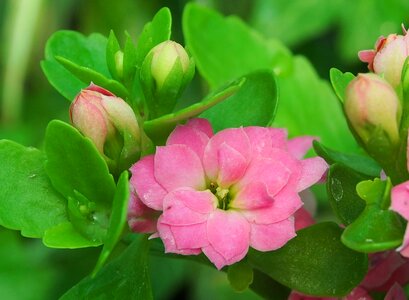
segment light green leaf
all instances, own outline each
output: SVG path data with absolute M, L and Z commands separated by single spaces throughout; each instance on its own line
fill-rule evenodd
M 346 89 L 350 81 L 352 81 L 355 77 L 352 73 L 348 72 L 344 73 L 339 70 L 335 68 L 331 68 L 330 71 L 330 77 L 331 83 L 334 89 L 336 94 L 341 102 L 344 102 Z

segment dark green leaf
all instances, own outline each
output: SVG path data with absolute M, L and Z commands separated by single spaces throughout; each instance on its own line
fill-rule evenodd
M 126 88 L 122 84 L 115 80 L 108 78 L 101 74 L 87 67 L 81 66 L 71 61 L 60 56 L 55 56 L 56 60 L 75 76 L 82 81 L 86 85 L 93 83 L 106 89 L 113 93 L 117 96 L 126 99 L 128 96 L 128 92 Z
M 245 76 L 245 82 L 236 93 L 224 101 L 203 112 L 200 116 L 209 120 L 215 131 L 219 131 L 223 129 L 244 126 L 266 126 L 271 123 L 275 115 L 277 106 L 277 87 L 274 75 L 271 71 L 258 71 Z
M 45 156 L 37 149 L 29 147 L 27 148 L 14 142 L 6 140 L 0 140 L 0 225 L 15 230 L 20 230 L 23 236 L 39 238 L 43 236 L 45 230 L 67 220 L 66 201 L 53 187 L 43 167 Z
M 367 258 L 365 254 L 359 253 L 345 247 L 340 240 L 342 229 L 333 223 L 320 223 L 301 230 L 297 232 L 297 237 L 289 241 L 283 248 L 270 252 L 259 252 L 254 250 L 250 250 L 248 257 L 250 263 L 257 269 L 267 274 L 277 281 L 290 288 L 306 294 L 318 296 L 341 297 L 347 294 L 362 281 L 367 271 Z
M 160 9 L 154 17 L 151 22 L 147 23 L 144 28 L 138 40 L 136 51 L 136 62 L 138 67 L 140 67 L 145 57 L 152 48 L 158 44 L 164 41 L 169 40 L 171 32 L 171 14 L 169 8 L 163 7 L 165 8 Z
M 99 273 L 94 277 L 88 276 L 62 296 L 61 300 L 78 299 L 142 299 L 146 300 L 153 299 L 152 294 L 148 270 L 147 260 L 148 256 L 148 243 L 145 236 L 139 235 L 135 240 L 121 255 L 103 267 Z
M 128 172 L 124 171 L 119 178 L 113 202 L 112 211 L 109 223 L 108 231 L 105 239 L 104 240 L 104 245 L 100 255 L 99 259 L 95 268 L 93 274 L 95 274 L 99 271 L 106 261 L 111 253 L 118 242 L 126 225 L 127 218 L 128 202 L 130 197 Z
M 260 69 L 275 69 L 276 73 L 288 72 L 291 67 L 291 56 L 288 50 L 277 41 L 271 42 L 263 39 L 261 35 L 251 29 L 239 19 L 235 17 L 231 17 L 225 18 L 218 13 L 207 8 L 191 3 L 185 7 L 183 18 L 183 30 L 188 48 L 193 55 L 196 64 L 201 74 L 210 84 L 212 88 L 217 88 L 228 82 L 244 75 Z
M 356 185 L 360 182 L 368 178 L 339 163 L 336 163 L 330 167 L 327 179 L 327 189 L 328 199 L 334 212 L 340 220 L 342 224 L 349 225 L 361 214 L 365 207 L 365 202 L 359 196 L 356 191 Z
M 186 108 L 182 109 L 177 112 L 162 116 L 162 117 L 148 121 L 144 123 L 144 129 L 147 135 L 157 144 L 163 144 L 170 133 L 175 128 L 177 124 L 182 123 L 187 120 L 187 119 L 198 115 L 204 111 L 224 100 L 232 95 L 239 90 L 245 80 L 243 79 L 238 81 L 234 82 L 225 88 L 210 95 L 200 102 L 194 104 Z
M 331 83 L 334 89 L 336 94 L 341 102 L 344 102 L 346 89 L 350 81 L 352 81 L 355 77 L 352 73 L 348 72 L 344 73 L 339 70 L 335 68 L 331 68 L 330 71 L 330 77 Z
M 91 69 L 110 79 L 110 74 L 106 64 L 106 49 L 107 41 L 106 37 L 94 33 L 87 37 L 77 32 L 64 30 L 54 33 L 47 42 L 45 50 L 45 59 L 41 65 L 44 72 L 51 85 L 67 99 L 72 101 L 81 89 L 89 85 L 89 83 L 84 83 L 79 79 L 64 68 L 61 64 L 56 61 L 55 57 L 59 56 L 71 61 L 77 65 Z
M 350 168 L 356 172 L 372 177 L 378 177 L 381 171 L 381 167 L 377 163 L 377 162 L 370 157 L 356 154 L 349 153 L 345 153 L 333 150 L 316 141 L 313 142 L 314 149 L 317 154 L 325 159 L 328 164 L 340 163 Z
M 227 276 L 230 283 L 234 290 L 240 292 L 245 290 L 250 286 L 253 281 L 253 270 L 251 266 L 245 261 L 243 260 L 228 267 Z

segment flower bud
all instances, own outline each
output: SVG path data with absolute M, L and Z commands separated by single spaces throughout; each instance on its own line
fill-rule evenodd
M 354 80 L 350 82 L 346 90 L 346 96 L 344 106 L 345 111 L 350 123 L 357 134 L 362 140 L 365 145 L 369 142 L 369 140 L 374 138 L 374 134 L 381 132 L 386 135 L 392 145 L 399 143 L 399 125 L 401 113 L 401 107 L 399 99 L 396 93 L 389 83 L 375 74 L 359 74 Z
M 401 76 L 402 70 L 405 60 L 409 55 L 409 33 L 404 29 L 404 35 L 391 34 L 386 37 L 381 36 L 377 41 L 375 45 L 375 50 L 364 50 L 359 52 L 358 55 L 361 61 L 368 63 L 368 69 L 378 74 L 383 74 L 385 79 L 394 87 L 397 87 L 401 82 Z
M 89 87 L 81 91 L 76 97 L 70 107 L 70 118 L 72 123 L 82 134 L 91 139 L 98 150 L 107 162 L 111 172 L 118 174 L 123 170 L 128 169 L 130 165 L 136 161 L 140 154 L 140 131 L 136 117 L 130 106 L 122 99 L 114 95 L 110 92 L 92 83 Z
M 177 99 L 181 94 L 186 86 L 191 80 L 194 74 L 194 63 L 185 50 L 181 45 L 173 41 L 165 41 L 152 48 L 144 60 L 141 70 L 141 81 L 150 115 L 151 117 L 157 117 L 172 111 L 176 103 Z

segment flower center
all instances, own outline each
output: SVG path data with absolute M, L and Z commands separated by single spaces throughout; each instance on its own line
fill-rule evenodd
M 217 197 L 218 201 L 218 208 L 224 210 L 228 210 L 230 201 L 231 201 L 231 197 L 229 193 L 229 189 L 224 189 L 220 187 L 216 184 L 214 183 L 210 183 L 210 191 Z

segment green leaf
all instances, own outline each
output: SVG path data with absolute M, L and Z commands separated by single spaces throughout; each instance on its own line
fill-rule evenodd
M 124 171 L 119 178 L 113 202 L 112 211 L 109 223 L 108 231 L 106 237 L 104 241 L 104 245 L 100 255 L 99 259 L 93 272 L 93 276 L 100 270 L 108 258 L 111 253 L 118 242 L 126 226 L 128 205 L 129 198 L 130 196 L 128 172 Z
M 171 23 L 172 23 L 170 10 L 166 6 L 157 12 L 152 21 L 146 24 L 138 40 L 136 51 L 136 63 L 138 67 L 140 67 L 145 57 L 152 48 L 158 44 L 162 42 L 170 39 L 171 31 Z
M 362 181 L 368 179 L 368 177 L 364 176 L 345 166 L 342 164 L 336 163 L 330 167 L 326 182 L 328 199 L 333 210 L 343 225 L 347 225 L 351 224 L 361 214 L 365 207 L 365 202 L 359 196 L 356 191 L 356 185 Z
M 46 230 L 43 239 L 43 244 L 50 248 L 73 249 L 99 246 L 103 243 L 99 240 L 93 240 L 85 237 L 74 227 L 72 223 L 67 221 L 59 224 L 53 227 Z
M 228 268 L 227 275 L 229 281 L 231 285 L 236 291 L 241 292 L 245 290 L 250 286 L 253 281 L 253 270 L 251 266 L 246 262 L 245 261 L 241 261 L 239 262 L 229 266 Z
M 66 201 L 53 187 L 43 167 L 45 156 L 37 149 L 30 147 L 25 147 L 14 142 L 6 140 L 0 140 L 0 225 L 15 230 L 20 230 L 22 235 L 28 237 L 41 238 L 44 234 L 45 230 L 67 220 Z
M 268 68 L 275 69 L 277 73 L 284 73 L 291 69 L 291 56 L 288 50 L 277 41 L 272 42 L 265 40 L 258 33 L 251 29 L 237 17 L 229 17 L 225 18 L 218 13 L 209 9 L 193 3 L 186 4 L 183 16 L 183 30 L 187 45 L 193 56 L 196 64 L 201 74 L 210 84 L 212 88 L 216 88 L 228 82 L 244 75 L 260 69 L 264 69 Z
M 75 190 L 80 193 L 88 199 L 96 203 L 104 203 L 109 205 L 112 201 L 115 191 L 115 183 L 104 160 L 90 139 L 86 138 L 76 129 L 68 124 L 58 120 L 53 120 L 48 125 L 45 138 L 45 150 L 47 158 L 45 168 L 55 188 L 63 195 L 67 198 L 70 197 L 76 198 Z
M 111 30 L 108 38 L 106 50 L 106 55 L 107 65 L 111 75 L 114 79 L 119 80 L 121 80 L 120 79 L 117 68 L 116 60 L 116 56 L 118 51 L 121 51 L 121 48 L 115 34 L 113 30 Z
M 45 59 L 41 64 L 43 71 L 51 84 L 57 91 L 70 101 L 72 101 L 81 89 L 89 85 L 89 83 L 85 83 L 72 74 L 59 63 L 55 59 L 56 55 L 62 57 L 80 66 L 88 68 L 110 79 L 110 74 L 106 64 L 106 52 L 107 38 L 101 35 L 94 33 L 87 37 L 77 32 L 73 31 L 62 30 L 55 33 L 51 36 L 47 42 L 45 50 Z
M 368 264 L 366 255 L 349 249 L 342 244 L 340 240 L 342 229 L 333 223 L 320 223 L 301 230 L 297 232 L 297 237 L 291 240 L 283 247 L 275 251 L 269 252 L 260 252 L 251 249 L 248 255 L 249 263 L 255 268 L 267 274 L 277 281 L 290 288 L 309 295 L 331 297 L 341 297 L 347 294 L 361 282 L 367 271 Z
M 267 126 L 273 119 L 275 115 L 277 107 L 277 86 L 273 72 L 268 70 L 254 72 L 245 76 L 245 82 L 234 95 L 203 112 L 200 116 L 209 120 L 215 131 L 219 131 L 223 129 L 244 126 Z
M 140 235 L 134 241 L 122 254 L 102 268 L 100 272 L 94 277 L 88 276 L 62 296 L 61 300 L 80 299 L 142 299 L 146 300 L 153 299 L 150 282 L 147 263 L 148 253 L 148 243 L 144 235 Z
M 55 56 L 55 59 L 76 77 L 81 80 L 84 84 L 89 85 L 91 82 L 108 90 L 117 96 L 126 99 L 128 96 L 128 92 L 126 88 L 122 84 L 115 80 L 108 78 L 101 74 L 87 67 L 81 66 L 71 61 L 60 56 Z
M 389 210 L 390 202 L 390 195 L 391 183 L 389 179 L 384 182 L 378 178 L 372 181 L 368 180 L 362 182 L 357 185 L 357 191 L 360 197 L 365 200 L 366 204 L 365 210 L 362 213 L 355 221 L 346 228 L 342 236 L 342 242 L 347 246 L 354 250 L 369 253 L 383 251 L 395 248 L 401 244 L 403 239 L 404 229 L 401 218 L 394 212 Z
M 345 153 L 333 150 L 316 141 L 313 142 L 314 149 L 317 154 L 325 159 L 328 164 L 340 163 L 350 168 L 356 172 L 366 175 L 370 177 L 378 177 L 382 170 L 378 163 L 370 157 L 351 153 Z
M 219 91 L 212 93 L 200 102 L 194 104 L 177 112 L 165 115 L 159 118 L 147 121 L 144 124 L 144 129 L 146 133 L 153 141 L 156 145 L 164 144 L 168 136 L 177 125 L 187 120 L 187 119 L 198 115 L 204 111 L 228 98 L 238 91 L 245 81 L 245 78 L 232 83 Z
M 341 102 L 344 102 L 346 89 L 348 85 L 355 77 L 352 73 L 348 72 L 344 73 L 341 71 L 335 68 L 331 68 L 330 71 L 330 77 L 331 83 L 334 89 L 336 94 Z

